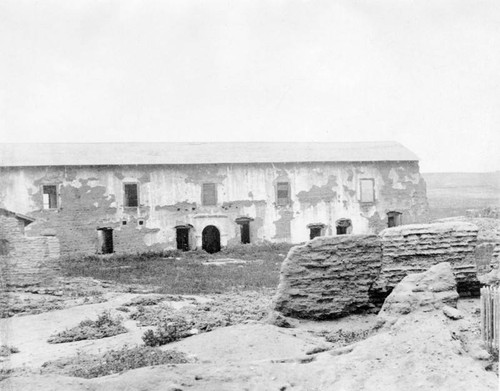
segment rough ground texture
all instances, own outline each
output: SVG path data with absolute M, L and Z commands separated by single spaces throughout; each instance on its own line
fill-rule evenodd
M 439 309 L 445 306 L 456 307 L 459 296 L 456 290 L 456 281 L 450 263 L 442 263 L 432 267 L 427 271 L 423 273 L 413 274 L 406 276 L 396 287 L 386 300 L 379 314 L 380 320 L 396 320 L 403 315 L 422 310 L 426 312 Z
M 348 391 L 389 390 L 492 391 L 498 389 L 498 379 L 493 372 L 485 371 L 480 360 L 474 359 L 459 331 L 474 326 L 465 319 L 453 320 L 443 314 L 443 306 L 454 302 L 457 295 L 453 290 L 453 275 L 449 265 L 440 265 L 417 277 L 410 276 L 404 280 L 402 289 L 397 286 L 384 311 L 378 333 L 354 344 L 337 349 L 327 344 L 321 353 L 307 354 L 321 347 L 319 340 L 299 327 L 292 329 L 283 329 L 269 325 L 258 324 L 233 326 L 198 335 L 170 345 L 167 349 L 176 348 L 194 357 L 199 361 L 191 364 L 165 365 L 136 369 L 121 374 L 86 380 L 58 375 L 18 374 L 0 382 L 0 388 L 7 390 L 99 391 L 144 390 L 152 391 L 197 390 L 217 391 L 234 390 L 293 390 L 310 391 L 339 390 Z
M 300 318 L 323 319 L 339 317 L 367 307 L 369 299 L 369 288 L 380 272 L 381 264 L 381 247 L 376 235 L 346 235 L 331 237 L 318 237 L 303 246 L 294 247 L 289 253 L 282 266 L 278 289 L 274 302 L 274 309 L 285 315 Z
M 382 273 L 376 283 L 375 290 L 385 290 L 389 291 L 407 275 L 422 272 L 441 262 L 450 262 L 457 280 L 459 293 L 463 295 L 479 293 L 479 284 L 476 273 L 475 252 L 478 230 L 477 226 L 466 222 L 448 222 L 420 225 L 405 225 L 386 229 L 380 233 L 383 254 L 382 267 Z

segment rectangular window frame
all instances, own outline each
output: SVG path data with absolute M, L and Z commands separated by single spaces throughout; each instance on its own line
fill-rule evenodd
M 217 186 L 217 184 L 212 182 L 211 183 L 207 182 L 202 184 L 201 193 L 201 200 L 202 206 L 216 206 L 218 201 Z
M 359 202 L 363 204 L 372 204 L 376 202 L 375 191 L 375 179 L 373 178 L 361 178 L 359 182 Z M 370 198 L 365 200 L 364 196 L 366 193 L 366 191 L 363 191 L 363 184 L 364 182 L 369 183 L 371 183 L 371 187 L 372 193 Z
M 59 207 L 59 188 L 57 184 L 45 184 L 40 187 L 42 187 L 41 191 L 42 195 L 42 206 L 44 210 L 57 210 Z M 45 193 L 45 188 L 49 188 L 47 187 L 53 187 L 55 190 L 54 196 L 52 199 L 55 204 L 51 206 L 51 200 L 50 195 L 47 199 L 47 203 L 45 195 L 49 195 L 50 193 Z
M 124 183 L 123 184 L 123 207 L 126 208 L 138 208 L 140 205 L 140 188 L 138 183 L 136 182 L 126 182 Z M 135 185 L 136 187 L 136 205 L 130 205 L 129 202 L 129 198 L 127 194 L 127 186 L 132 186 L 130 185 Z
M 290 182 L 277 182 L 276 185 L 276 205 L 279 206 L 286 206 L 290 204 L 291 200 L 290 193 L 291 193 L 291 189 Z M 286 191 L 286 197 L 280 196 L 280 192 Z

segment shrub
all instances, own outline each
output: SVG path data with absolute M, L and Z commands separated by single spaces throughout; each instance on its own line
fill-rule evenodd
M 117 350 L 111 350 L 101 355 L 80 354 L 75 357 L 61 359 L 44 363 L 42 366 L 42 373 L 57 373 L 76 377 L 89 378 L 104 376 L 146 366 L 150 366 L 168 364 L 180 364 L 188 362 L 184 353 L 173 351 L 163 351 L 158 348 L 147 347 L 143 346 L 131 347 L 126 346 Z
M 77 326 L 63 331 L 52 336 L 48 339 L 48 343 L 61 343 L 92 339 L 99 339 L 116 335 L 127 332 L 127 330 L 121 323 L 121 317 L 112 318 L 109 312 L 104 312 L 98 316 L 97 320 L 93 321 L 89 319 L 83 321 Z
M 5 345 L 1 345 L 0 348 L 0 357 L 6 357 L 19 352 L 19 348 L 18 350 L 16 347 Z
M 345 331 L 342 329 L 337 330 L 337 331 L 329 333 L 325 335 L 325 339 L 329 342 L 334 343 L 339 347 L 349 345 L 356 342 L 366 339 L 370 334 L 372 330 L 366 329 L 368 330 L 361 330 Z
M 142 338 L 146 346 L 154 347 L 163 345 L 182 339 L 189 335 L 188 331 L 192 328 L 183 317 L 177 316 L 163 319 L 154 331 L 152 330 L 147 330 L 144 334 Z

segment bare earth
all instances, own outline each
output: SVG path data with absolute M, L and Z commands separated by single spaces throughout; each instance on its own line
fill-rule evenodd
M 0 390 L 172 390 L 423 390 L 498 390 L 498 378 L 494 372 L 484 370 L 487 362 L 473 358 L 475 344 L 479 341 L 478 326 L 478 299 L 460 300 L 459 307 L 465 318 L 453 321 L 438 311 L 408 315 L 399 319 L 395 325 L 353 345 L 338 347 L 322 338 L 321 332 L 339 330 L 367 330 L 376 324 L 376 315 L 352 316 L 335 321 L 323 322 L 300 321 L 295 328 L 283 328 L 256 322 L 221 328 L 166 345 L 163 349 L 176 349 L 189 355 L 194 363 L 148 367 L 90 380 L 53 374 L 40 375 L 40 368 L 44 362 L 75 355 L 79 352 L 94 353 L 142 343 L 141 336 L 148 327 L 138 327 L 135 321 L 125 320 L 128 333 L 102 339 L 59 344 L 47 344 L 47 339 L 52 333 L 74 326 L 82 320 L 95 317 L 104 310 L 111 310 L 115 314 L 127 315 L 115 309 L 139 295 L 115 292 L 107 297 L 110 301 L 62 309 L 36 315 L 18 316 L 0 320 L 1 336 L 21 351 L 6 358 L 0 364 L 2 369 L 17 368 L 12 376 L 0 382 Z M 169 303 L 178 308 L 193 302 L 186 300 Z

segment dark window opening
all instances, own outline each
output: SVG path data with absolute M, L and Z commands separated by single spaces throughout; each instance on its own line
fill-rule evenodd
M 313 238 L 317 237 L 321 236 L 321 227 L 311 227 L 310 230 L 310 240 L 315 239 Z
M 217 193 L 216 184 L 214 183 L 204 183 L 202 186 L 202 204 L 206 206 L 210 206 L 218 204 L 217 203 Z
M 277 205 L 283 206 L 284 205 L 288 205 L 290 200 L 290 186 L 288 182 L 278 182 L 277 185 Z
M 374 184 L 374 180 L 372 179 L 361 179 L 360 182 L 360 202 L 365 203 L 373 203 L 375 200 Z
M 127 221 L 125 220 L 123 220 L 122 223 L 122 225 L 127 225 Z
M 389 212 L 387 213 L 388 219 L 388 227 L 394 227 L 402 225 L 402 214 L 399 212 Z
M 244 222 L 240 223 L 241 237 L 241 243 L 245 244 L 249 244 L 250 242 L 250 225 L 249 221 Z
M 347 219 L 339 219 L 336 223 L 336 231 L 337 235 L 341 235 L 350 234 L 352 231 L 352 225 L 351 220 Z
M 57 208 L 57 186 L 55 185 L 44 185 L 43 188 L 43 208 L 46 209 L 53 209 Z
M 176 228 L 176 233 L 177 249 L 184 251 L 188 251 L 189 249 L 189 228 L 183 227 L 181 228 Z
M 202 247 L 206 252 L 211 253 L 219 252 L 221 248 L 220 237 L 220 233 L 218 229 L 213 225 L 209 225 L 203 229 L 202 234 Z
M 103 254 L 110 254 L 114 252 L 113 243 L 113 229 L 109 228 L 100 228 L 102 229 L 98 229 L 99 251 Z
M 124 184 L 124 206 L 127 207 L 138 207 L 139 204 L 138 199 L 138 185 L 136 184 Z

